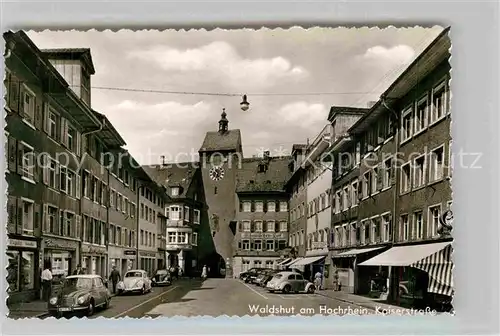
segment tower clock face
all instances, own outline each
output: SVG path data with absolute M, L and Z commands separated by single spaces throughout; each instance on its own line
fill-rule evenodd
M 212 167 L 209 173 L 212 180 L 217 181 L 221 180 L 224 176 L 224 172 L 225 174 L 223 167 Z

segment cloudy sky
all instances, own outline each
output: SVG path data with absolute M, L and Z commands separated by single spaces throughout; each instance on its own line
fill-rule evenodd
M 206 131 L 217 130 L 222 108 L 226 108 L 230 128 L 239 128 L 242 133 L 245 156 L 250 157 L 265 148 L 276 154 L 290 151 L 293 143 L 305 143 L 308 137 L 312 140 L 325 124 L 330 106 L 335 105 L 365 107 L 369 101 L 375 100 L 405 68 L 441 31 L 441 27 L 421 28 L 367 28 L 307 29 L 297 28 L 286 30 L 237 30 L 143 31 L 33 32 L 27 32 L 39 48 L 78 47 L 90 47 L 96 71 L 92 78 L 92 107 L 107 116 L 126 141 L 128 150 L 142 164 L 158 163 L 160 155 L 165 155 L 168 161 L 187 161 L 200 147 Z M 239 110 L 240 97 L 223 94 L 247 94 L 251 109 L 246 112 Z M 150 91 L 165 91 L 186 92 L 190 94 L 159 93 Z M 213 93 L 222 95 L 204 95 L 199 93 Z M 310 93 L 329 93 L 316 96 Z M 121 91 L 116 88 L 133 90 Z

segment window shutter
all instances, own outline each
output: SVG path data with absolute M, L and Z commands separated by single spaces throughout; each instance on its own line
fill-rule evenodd
M 76 132 L 76 152 L 77 156 L 81 156 L 81 142 L 82 144 L 81 138 L 81 134 L 80 132 Z
M 275 221 L 274 224 L 274 229 L 275 233 L 280 232 L 280 223 L 277 221 Z
M 50 162 L 47 154 L 44 154 L 42 158 L 42 168 L 41 166 L 43 177 L 42 176 L 42 181 L 45 185 L 49 185 L 49 170 L 50 172 L 49 166 Z
M 241 232 L 243 231 L 243 222 L 239 221 L 238 225 L 240 233 Z
M 48 134 L 49 132 L 49 125 L 50 121 L 49 114 L 49 106 L 47 102 L 43 103 L 43 131 Z
M 392 161 L 391 162 L 391 176 L 390 185 L 392 186 L 396 185 L 396 162 Z
M 79 174 L 76 175 L 75 190 L 75 195 L 77 199 L 80 199 L 81 197 L 81 178 Z
M 267 201 L 263 201 L 263 212 L 267 212 Z
M 17 234 L 22 234 L 23 232 L 23 202 L 19 197 L 17 200 L 17 231 L 16 229 Z
M 76 215 L 75 218 L 75 232 L 74 237 L 80 239 L 82 235 L 81 232 L 81 217 L 80 215 Z
M 34 163 L 33 173 L 34 171 L 34 179 L 36 182 L 40 181 L 40 173 L 41 171 L 43 175 L 43 167 L 42 167 L 38 164 L 40 160 L 39 159 L 39 153 L 33 152 L 34 160 L 33 165 Z
M 239 203 L 239 212 L 243 212 L 243 203 L 241 200 Z
M 15 172 L 17 167 L 16 165 L 17 151 L 17 144 L 15 139 L 11 136 L 9 136 L 8 139 L 8 167 L 10 171 Z
M 8 203 L 7 207 L 8 215 L 8 233 L 15 233 L 16 231 L 16 223 L 17 219 L 16 214 L 17 207 L 16 202 L 16 198 L 12 196 L 8 196 Z
M 251 232 L 255 232 L 255 222 L 253 221 L 251 221 Z
M 22 143 L 18 141 L 17 144 L 17 173 L 21 175 L 24 173 L 22 173 L 23 159 L 23 147 L 24 147 Z
M 58 234 L 63 235 L 65 234 L 64 229 L 64 210 L 59 210 L 59 215 L 57 219 L 58 221 L 58 225 L 56 225 L 56 230 Z
M 19 83 L 19 107 L 18 111 L 22 118 L 23 116 L 24 118 L 24 102 L 25 98 L 24 93 L 25 91 L 24 86 Z
M 8 105 L 10 109 L 14 112 L 19 112 L 19 88 L 21 83 L 19 82 L 19 78 L 18 78 L 12 74 L 11 73 L 10 78 L 8 96 Z
M 34 230 L 38 231 L 38 230 L 40 227 L 42 217 L 41 208 L 41 204 L 35 203 L 34 206 Z M 34 233 L 36 233 L 35 231 Z
M 34 119 L 35 126 L 37 129 L 42 130 L 44 127 L 43 111 L 42 110 L 43 102 L 41 97 L 35 97 L 35 121 Z
M 48 210 L 48 206 L 47 204 L 43 204 L 42 222 L 42 231 L 44 232 L 48 232 L 49 228 L 49 221 Z
M 251 201 L 251 212 L 255 212 L 255 201 Z
M 67 138 L 65 135 L 66 133 L 65 128 L 66 122 L 65 118 L 61 117 L 60 118 L 60 139 L 61 143 L 65 146 L 67 146 Z
M 383 181 L 384 167 L 380 166 L 379 166 L 377 170 L 377 190 L 379 190 L 383 189 Z

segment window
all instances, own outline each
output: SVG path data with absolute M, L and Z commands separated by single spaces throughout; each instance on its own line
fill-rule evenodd
M 23 106 L 22 115 L 23 113 L 23 119 L 25 119 L 29 124 L 34 125 L 35 115 L 35 95 L 27 86 L 23 84 L 24 91 L 23 93 L 23 97 L 21 97 Z
M 169 210 L 170 210 L 170 219 L 173 220 L 180 220 L 181 218 L 181 208 L 178 206 L 171 206 Z M 147 217 L 147 212 L 146 215 Z
M 23 231 L 33 232 L 34 222 L 34 205 L 33 201 L 24 199 L 22 200 L 23 206 L 23 213 L 22 217 Z
M 402 141 L 404 141 L 408 139 L 412 136 L 413 132 L 412 125 L 412 109 L 411 107 L 403 111 L 402 123 L 401 140 Z
M 266 232 L 275 232 L 275 222 L 273 221 L 267 221 L 266 224 L 267 228 Z
M 266 268 L 271 269 L 273 269 L 274 262 L 271 260 L 267 260 L 266 263 Z
M 415 133 L 422 131 L 427 125 L 427 104 L 428 106 L 427 96 L 418 101 L 415 113 Z
M 400 237 L 401 241 L 407 241 L 409 237 L 409 219 L 407 214 L 401 216 L 400 225 Z
M 341 193 L 340 191 L 336 191 L 334 199 L 335 199 L 335 208 L 334 206 L 335 213 L 341 212 L 340 211 L 342 206 L 341 203 Z
M 372 180 L 371 177 L 371 173 L 370 171 L 363 173 L 362 190 L 362 196 L 363 198 L 368 197 L 371 189 L 371 184 Z
M 452 141 L 450 140 L 448 147 L 448 176 L 450 177 L 452 176 L 453 166 L 454 161 L 453 160 L 452 145 Z
M 349 236 L 350 238 L 347 243 L 349 244 L 347 245 L 355 245 L 357 240 L 356 233 L 356 225 L 355 223 L 351 223 L 348 227 L 349 232 Z
M 48 209 L 48 224 L 49 232 L 53 234 L 58 234 L 59 232 L 57 225 L 57 215 L 58 209 L 54 207 L 49 206 Z
M 359 199 L 358 192 L 358 182 L 356 179 L 351 185 L 351 202 L 353 206 L 356 206 L 358 203 L 358 197 Z
M 415 158 L 414 178 L 414 187 L 417 188 L 423 186 L 425 183 L 425 155 L 424 155 L 416 159 Z
M 262 232 L 263 230 L 263 222 L 261 221 L 255 221 L 255 232 Z
M 255 211 L 258 212 L 263 212 L 263 203 L 262 201 L 258 201 L 256 202 L 255 203 Z
M 284 232 L 288 231 L 288 226 L 286 221 L 280 221 L 280 232 Z
M 259 260 L 254 260 L 254 267 L 257 268 L 262 268 L 262 262 Z
M 262 250 L 262 241 L 260 240 L 255 240 L 254 243 L 254 250 Z
M 189 221 L 190 219 L 190 208 L 186 206 L 184 208 L 184 221 Z
M 58 178 L 57 169 L 57 162 L 51 158 L 47 156 L 48 161 L 49 161 L 47 165 L 48 173 L 48 183 L 49 187 L 56 189 L 57 187 L 57 176 Z
M 72 127 L 68 126 L 67 133 L 67 147 L 72 151 L 76 151 L 76 130 Z
M 448 96 L 446 80 L 444 80 L 437 86 L 433 89 L 432 94 L 432 101 L 430 121 L 432 123 L 437 121 L 444 117 L 448 112 Z
M 274 240 L 267 240 L 266 243 L 266 250 L 273 251 L 274 251 Z
M 247 240 L 243 240 L 242 245 L 243 250 L 250 250 L 250 242 Z
M 355 164 L 358 165 L 360 164 L 361 160 L 361 143 L 359 142 L 356 143 L 355 156 Z
M 30 180 L 31 181 L 33 181 L 34 177 L 35 166 L 36 162 L 35 163 L 36 157 L 32 147 L 23 142 L 18 143 L 20 147 L 19 149 L 22 154 L 22 176 Z
M 383 178 L 383 189 L 389 188 L 391 186 L 392 172 L 392 158 L 389 158 L 385 160 L 383 164 L 384 173 Z
M 377 192 L 378 182 L 378 167 L 374 167 L 371 174 L 372 179 L 371 186 L 371 194 L 375 194 Z
M 200 210 L 194 209 L 194 222 L 195 224 L 199 224 L 200 222 Z
M 422 211 L 419 211 L 414 213 L 414 220 L 413 235 L 412 233 L 413 238 L 418 239 L 422 239 L 423 235 L 423 216 Z
M 176 232 L 168 232 L 168 243 L 175 244 L 176 242 Z M 141 233 L 142 235 L 142 232 Z
M 427 230 L 427 237 L 429 238 L 433 238 L 438 236 L 439 223 L 439 219 L 441 216 L 441 204 L 440 204 L 433 206 L 429 207 L 429 216 Z
M 267 212 L 275 212 L 276 210 L 276 203 L 272 201 L 268 201 L 267 204 Z
M 243 231 L 246 232 L 250 232 L 251 226 L 250 221 L 243 221 Z
M 324 210 L 326 206 L 326 196 L 327 195 L 323 194 L 319 197 L 321 198 L 320 205 L 320 210 Z
M 117 240 L 116 244 L 120 246 L 122 245 L 122 231 L 121 227 L 117 227 L 116 232 L 117 230 Z
M 391 232 L 390 231 L 390 215 L 383 215 L 382 218 L 382 235 L 381 237 L 383 242 L 388 242 L 390 239 Z
M 197 246 L 198 238 L 198 234 L 197 232 L 193 232 L 192 235 L 192 244 L 193 246 Z
M 251 212 L 251 202 L 243 202 L 243 211 L 246 212 Z
M 444 174 L 443 155 L 444 157 L 444 147 L 443 145 L 431 151 L 430 156 L 430 166 L 429 179 L 431 182 L 441 180 Z
M 178 196 L 179 194 L 179 188 L 177 187 L 172 187 L 171 190 L 171 196 Z
M 345 187 L 342 194 L 343 198 L 342 205 L 343 203 L 343 209 L 341 210 L 346 210 L 348 209 L 350 205 L 349 196 L 349 188 L 347 187 Z
M 409 161 L 408 163 L 402 166 L 401 169 L 402 170 L 401 175 L 401 188 L 400 192 L 402 193 L 410 191 L 411 187 L 411 166 Z
M 47 129 L 48 135 L 53 139 L 57 139 L 57 132 L 59 123 L 58 122 L 58 116 L 59 115 L 55 114 L 51 109 L 48 114 L 48 118 Z
M 287 202 L 280 202 L 280 212 L 284 212 L 288 211 L 288 206 Z

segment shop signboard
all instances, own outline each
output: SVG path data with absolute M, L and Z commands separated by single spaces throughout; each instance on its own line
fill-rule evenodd
M 15 247 L 38 248 L 37 247 L 37 243 L 36 241 L 28 240 L 12 239 L 8 239 L 8 246 Z

